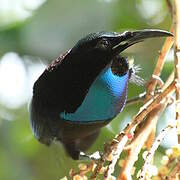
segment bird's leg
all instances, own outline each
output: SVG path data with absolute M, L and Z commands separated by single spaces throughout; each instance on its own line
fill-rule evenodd
M 71 158 L 75 160 L 79 160 L 80 152 L 76 147 L 76 142 L 71 142 L 69 143 L 65 142 L 67 143 L 63 143 L 67 153 L 71 156 Z
M 79 159 L 84 160 L 92 160 L 96 161 L 100 157 L 99 152 L 96 152 L 91 155 L 88 155 L 83 152 L 84 151 L 88 150 L 88 149 L 94 142 L 97 138 L 99 134 L 99 130 L 96 130 L 96 131 L 89 135 L 83 138 L 77 140 L 76 143 L 76 148 L 79 149 L 80 149 Z

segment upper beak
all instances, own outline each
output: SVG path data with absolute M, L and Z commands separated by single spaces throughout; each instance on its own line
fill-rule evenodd
M 127 31 L 123 33 L 118 35 L 116 39 L 116 43 L 112 49 L 113 50 L 113 54 L 117 54 L 121 52 L 130 46 L 136 43 L 143 41 L 144 39 L 156 37 L 162 37 L 173 36 L 173 34 L 169 32 L 162 30 L 148 29 L 144 29 L 146 30 L 129 31 Z

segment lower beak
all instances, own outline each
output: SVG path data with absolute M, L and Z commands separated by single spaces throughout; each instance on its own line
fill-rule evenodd
M 119 39 L 116 44 L 113 48 L 113 54 L 117 54 L 121 52 L 132 45 L 142 41 L 149 38 L 160 37 L 174 36 L 173 35 L 173 34 L 169 32 L 162 30 L 146 29 L 145 30 L 131 31 L 127 31 L 121 34 L 118 34 L 120 35 L 116 37 Z M 119 40 L 119 44 L 118 42 Z

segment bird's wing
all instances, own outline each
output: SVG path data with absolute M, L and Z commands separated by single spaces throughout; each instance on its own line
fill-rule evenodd
M 56 68 L 58 65 L 62 64 L 61 63 L 70 52 L 72 50 L 70 49 L 61 54 L 54 60 L 53 60 L 47 68 L 47 71 L 53 71 L 55 67 Z
M 77 109 L 82 103 L 87 94 L 88 90 L 95 78 L 90 75 L 86 75 L 88 74 L 87 69 L 82 68 L 81 59 L 72 59 L 71 54 L 71 50 L 68 50 L 52 62 L 45 70 L 35 83 L 33 90 L 33 99 L 38 103 L 38 107 L 46 108 L 47 110 L 62 113 L 60 112 L 74 113 Z

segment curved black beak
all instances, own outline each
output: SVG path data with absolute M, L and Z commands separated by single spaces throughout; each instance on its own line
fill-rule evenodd
M 162 30 L 150 29 L 145 29 L 143 30 L 131 31 L 127 31 L 123 33 L 118 35 L 116 38 L 116 43 L 112 49 L 113 50 L 113 54 L 117 54 L 121 52 L 132 45 L 142 41 L 148 38 L 161 37 L 173 36 L 173 34 L 167 31 Z

